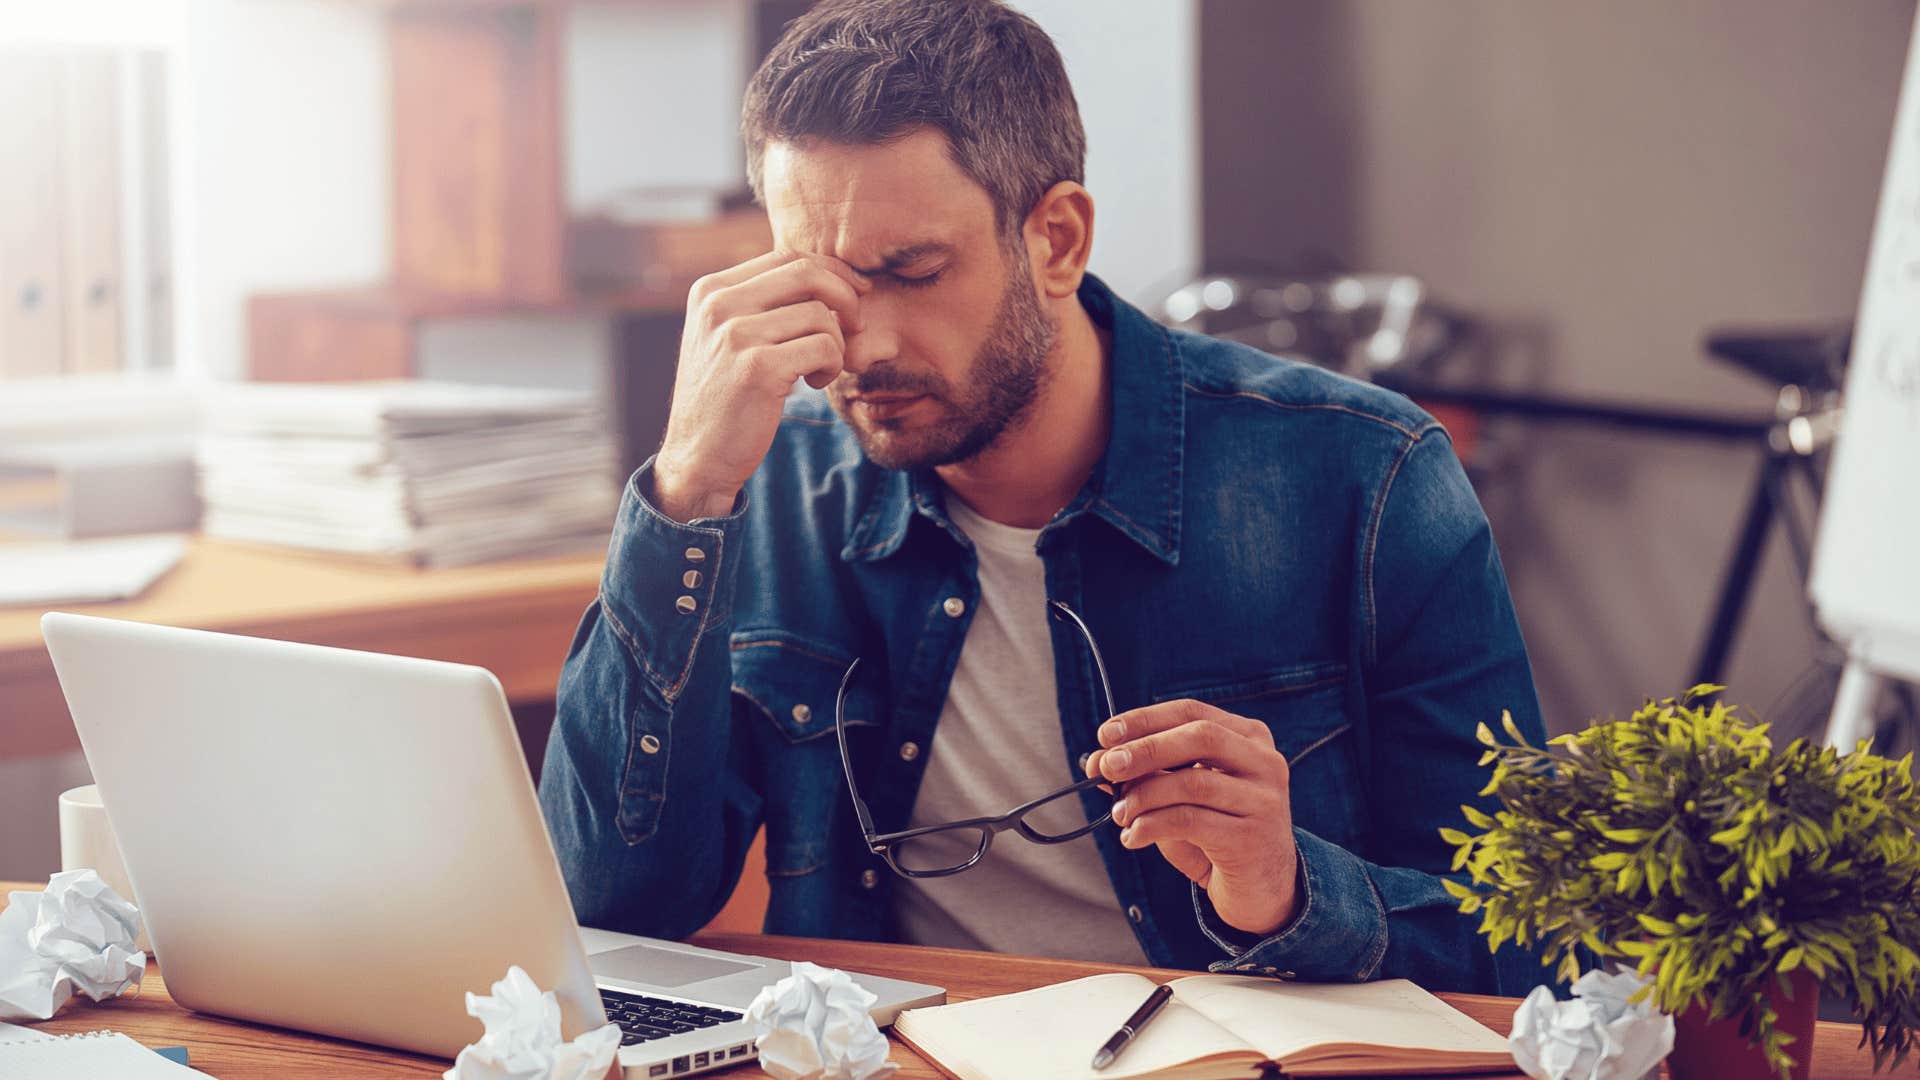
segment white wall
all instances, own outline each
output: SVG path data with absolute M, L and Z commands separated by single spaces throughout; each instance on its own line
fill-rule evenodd
M 169 48 L 178 44 L 187 0 L 63 0 L 59 3 L 7 3 L 0 23 L 0 44 L 51 43 L 159 48 Z
M 1343 0 L 1274 4 L 1258 0 L 1207 0 L 1205 21 L 1209 259 L 1273 263 L 1318 246 L 1355 268 L 1418 273 L 1439 297 L 1483 320 L 1496 344 L 1498 383 L 1578 397 L 1767 416 L 1774 391 L 1703 354 L 1702 338 L 1711 328 L 1848 321 L 1855 311 L 1914 7 L 1913 0 L 1812 4 L 1791 0 L 1617 0 L 1608 4 Z M 1567 730 L 1685 687 L 1752 484 L 1759 448 L 1574 426 L 1496 424 L 1513 468 L 1481 489 L 1507 565 L 1550 729 Z M 1814 655 L 1802 585 L 1776 532 L 1725 679 L 1733 699 L 1781 719 Z
M 176 110 L 181 126 L 174 189 L 182 199 L 177 268 L 181 370 L 220 379 L 243 373 L 245 298 L 254 292 L 361 285 L 387 276 L 390 259 L 391 168 L 388 69 L 381 8 L 318 0 L 191 0 Z
M 644 4 L 586 5 L 567 10 L 565 73 L 568 206 L 586 210 L 626 189 L 640 187 L 693 187 L 725 191 L 744 187 L 744 157 L 738 132 L 743 89 L 756 59 L 752 54 L 753 9 L 749 0 L 653 0 Z
M 1030 15 L 1056 40 L 1078 101 L 1088 141 L 1087 185 L 1097 205 L 1091 268 L 1125 298 L 1150 308 L 1198 269 L 1200 245 L 1196 0 L 1104 0 L 1096 6 L 1081 0 L 1014 0 L 1014 5 Z

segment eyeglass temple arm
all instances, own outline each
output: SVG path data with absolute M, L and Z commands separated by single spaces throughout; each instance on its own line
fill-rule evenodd
M 1051 605 L 1057 614 L 1066 616 L 1075 624 L 1085 639 L 1094 663 L 1101 687 L 1107 716 L 1111 718 L 1116 712 L 1106 669 L 1099 649 L 1090 630 L 1078 614 L 1063 601 L 1053 600 Z
M 835 726 L 839 748 L 851 800 L 864 835 L 869 838 L 875 836 L 875 830 L 870 812 L 858 794 L 854 779 L 854 773 L 845 731 L 844 708 L 851 681 L 860 661 L 856 658 L 844 674 L 836 699 Z

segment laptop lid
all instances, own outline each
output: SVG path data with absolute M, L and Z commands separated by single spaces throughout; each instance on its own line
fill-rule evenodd
M 465 1014 L 464 992 L 485 993 L 515 963 L 558 996 L 567 1039 L 605 1021 L 503 691 L 482 668 L 50 612 L 41 622 L 45 639 L 173 999 L 201 1011 L 449 1057 L 482 1034 L 482 1026 Z

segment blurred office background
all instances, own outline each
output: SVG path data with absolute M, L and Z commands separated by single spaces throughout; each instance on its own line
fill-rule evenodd
M 1409 277 L 1467 333 L 1429 360 L 1447 387 L 1640 413 L 1639 426 L 1451 406 L 1442 414 L 1459 437 L 1505 557 L 1550 727 L 1564 730 L 1683 688 L 1695 668 L 1763 454 L 1762 438 L 1661 429 L 1646 416 L 1764 421 L 1775 415 L 1781 386 L 1707 354 L 1705 337 L 1725 327 L 1839 327 L 1854 315 L 1914 8 L 1914 0 L 1637 0 L 1516 4 L 1495 0 L 1019 0 L 1061 45 L 1086 121 L 1099 223 L 1092 268 L 1156 315 L 1180 287 L 1212 280 L 1330 280 L 1347 271 Z M 127 399 L 171 400 L 139 375 L 193 384 L 412 377 L 574 392 L 604 413 L 624 472 L 653 448 L 665 416 L 681 302 L 691 278 L 762 250 L 765 221 L 740 198 L 739 94 L 753 65 L 801 0 L 8 0 L 0 17 L 0 465 L 9 442 L 105 438 L 84 416 L 128 417 Z M 1824 673 L 1791 553 L 1777 531 L 1760 547 L 1753 585 L 1722 673 L 1737 699 L 1764 713 L 1818 693 Z M 35 878 L 57 868 L 54 797 L 87 776 L 78 752 L 21 737 L 47 703 L 0 700 L 0 771 L 0 878 Z M 558 664 L 566 637 L 521 643 Z

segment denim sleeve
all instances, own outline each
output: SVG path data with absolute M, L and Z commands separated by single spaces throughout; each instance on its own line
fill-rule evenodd
M 651 460 L 630 479 L 619 511 L 598 596 L 582 618 L 560 677 L 556 712 L 539 783 L 539 798 L 576 913 L 581 924 L 661 937 L 684 937 L 706 923 L 723 905 L 735 884 L 762 811 L 749 748 L 732 737 L 728 636 L 746 515 L 744 494 L 731 515 L 679 524 L 649 503 Z
M 1292 923 L 1262 940 L 1225 926 L 1198 888 L 1193 895 L 1201 926 L 1227 956 L 1210 968 L 1322 980 L 1410 979 L 1427 988 L 1519 996 L 1552 979 L 1533 951 L 1509 943 L 1494 955 L 1477 931 L 1478 916 L 1462 916 L 1442 886 L 1453 852 L 1436 834 L 1442 826 L 1460 826 L 1463 803 L 1491 809 L 1474 731 L 1482 720 L 1494 728 L 1507 709 L 1530 742 L 1545 738 L 1531 672 L 1490 527 L 1444 432 L 1436 424 L 1408 442 L 1382 482 L 1363 542 L 1361 616 L 1366 713 L 1364 754 L 1370 824 L 1366 857 L 1296 828 L 1302 903 Z

